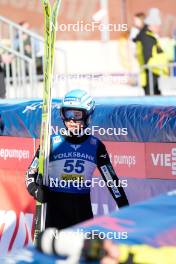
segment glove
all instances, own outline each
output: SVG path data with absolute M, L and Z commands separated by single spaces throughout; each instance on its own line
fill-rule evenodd
M 35 189 L 35 194 L 34 198 L 41 203 L 46 203 L 48 201 L 49 195 L 49 189 L 45 186 L 37 186 L 36 191 Z
M 38 170 L 33 168 L 34 167 L 30 167 L 27 172 L 26 175 L 25 181 L 27 189 L 30 195 L 32 195 L 35 199 L 41 203 L 43 203 L 47 202 L 49 198 L 50 193 L 49 188 L 43 185 L 43 180 L 41 176 L 42 175 L 38 175 Z M 34 164 L 35 160 L 35 158 L 33 162 Z
M 99 238 L 98 234 L 94 235 L 90 233 L 90 237 L 86 239 L 85 234 L 82 232 L 75 231 L 70 229 L 60 231 L 55 228 L 47 228 L 44 232 L 40 233 L 38 240 L 36 245 L 37 249 L 45 254 L 52 255 L 56 255 L 60 257 L 66 257 L 68 258 L 62 262 L 67 264 L 76 263 L 80 263 L 79 259 L 85 262 L 98 261 L 105 256 L 105 251 L 103 248 L 103 240 Z
M 43 185 L 39 185 L 35 183 L 31 183 L 31 185 L 30 183 L 28 187 L 28 191 L 38 202 L 42 203 L 46 203 L 48 201 L 50 192 L 48 188 L 47 187 Z

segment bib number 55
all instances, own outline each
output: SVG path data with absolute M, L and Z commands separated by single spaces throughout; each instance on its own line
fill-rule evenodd
M 70 160 L 66 160 L 64 166 L 64 172 L 69 173 L 74 172 L 78 173 L 82 173 L 84 170 L 84 166 L 85 162 L 84 160 L 80 160 L 68 159 Z

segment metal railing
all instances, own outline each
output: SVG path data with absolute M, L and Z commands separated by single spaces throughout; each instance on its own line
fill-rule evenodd
M 38 84 L 40 87 L 43 80 L 43 64 L 44 42 L 44 38 L 33 32 L 15 23 L 4 17 L 0 16 L 0 49 L 7 53 L 12 55 L 13 59 L 9 64 L 3 64 L 5 70 L 5 74 L 7 94 L 10 98 L 18 98 L 20 93 L 22 93 L 20 97 L 35 97 L 37 93 L 35 92 L 38 88 Z M 63 74 L 67 75 L 67 56 L 66 51 L 56 46 L 56 50 L 63 56 L 64 66 Z M 30 93 L 25 93 L 25 87 L 30 85 Z M 9 43 L 3 43 L 3 39 L 7 39 Z M 67 85 L 67 81 L 65 78 L 65 85 Z M 25 42 L 27 42 L 27 46 L 25 46 Z
M 141 67 L 140 74 L 143 70 L 147 70 L 148 71 L 148 75 L 149 87 L 150 95 L 154 95 L 155 94 L 154 91 L 154 80 L 153 73 L 152 69 L 154 68 L 161 69 L 161 73 L 163 71 L 162 69 L 167 67 L 168 69 L 168 77 L 175 77 L 175 81 L 176 80 L 176 76 L 173 75 L 175 75 L 176 63 L 167 63 L 169 64 L 161 65 L 163 64 L 158 64 L 150 66 L 146 64 Z M 138 83 L 140 86 L 140 81 L 138 78 Z M 162 74 L 161 75 L 162 77 Z M 166 77 L 167 79 L 167 76 Z
M 5 70 L 6 83 L 6 87 L 14 86 L 13 87 L 14 91 L 18 92 L 18 87 L 21 87 L 21 85 L 24 89 L 22 90 L 23 94 L 23 96 L 25 96 L 25 88 L 27 83 L 30 83 L 31 87 L 33 86 L 33 66 L 32 59 L 26 56 L 21 54 L 18 52 L 7 47 L 0 43 L 0 48 L 4 50 L 6 52 L 12 55 L 12 59 L 10 64 L 4 63 L 2 63 Z M 22 70 L 22 66 L 26 66 L 25 67 L 28 71 L 28 75 L 27 77 L 24 71 L 20 71 Z

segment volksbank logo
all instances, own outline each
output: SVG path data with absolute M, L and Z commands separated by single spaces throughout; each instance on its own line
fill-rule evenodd
M 77 145 L 71 144 L 73 145 L 70 145 L 76 152 L 78 148 L 79 149 L 81 146 L 82 145 Z
M 176 176 L 176 148 L 172 148 L 171 151 L 171 153 L 156 153 L 158 154 L 151 153 L 151 155 L 152 161 L 154 166 L 169 167 L 171 167 L 171 171 L 172 175 Z

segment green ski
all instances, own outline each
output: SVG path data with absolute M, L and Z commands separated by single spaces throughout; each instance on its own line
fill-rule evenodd
M 61 1 L 62 0 L 55 0 L 54 4 L 52 9 L 49 0 L 42 0 L 43 7 L 44 11 L 45 22 L 44 33 L 44 88 L 43 95 L 42 116 L 40 138 L 40 143 L 39 164 L 39 168 L 38 172 L 44 185 L 47 185 L 48 177 L 48 169 L 49 161 L 50 145 L 51 111 L 52 98 L 51 93 L 52 83 L 53 79 L 54 57 L 55 46 L 56 36 L 57 18 Z M 42 204 L 38 202 L 36 204 L 36 208 L 34 224 L 34 243 L 35 245 L 38 238 L 39 233 L 45 229 L 45 220 L 46 204 Z

